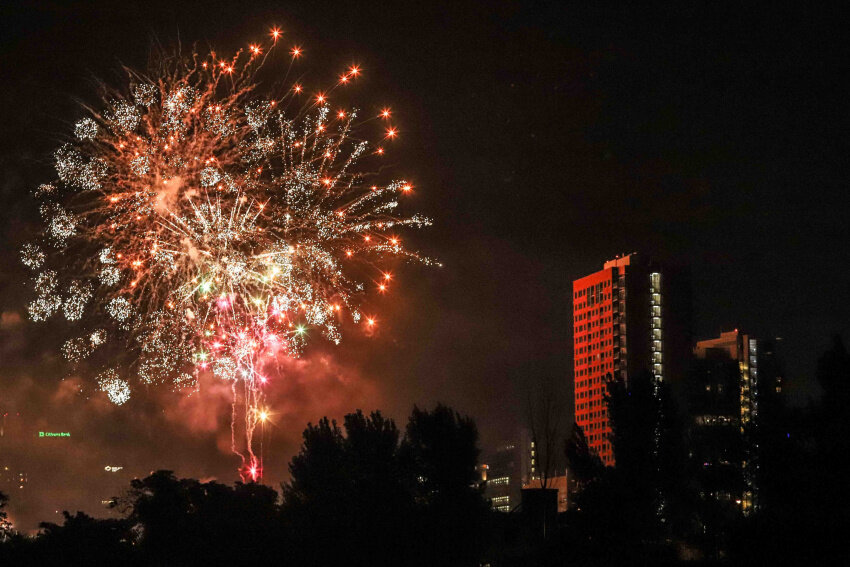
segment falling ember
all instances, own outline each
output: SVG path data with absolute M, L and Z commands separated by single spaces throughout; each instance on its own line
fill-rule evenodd
M 61 349 L 73 365 L 87 359 L 96 369 L 96 386 L 116 405 L 127 403 L 136 385 L 167 385 L 179 390 L 198 388 L 198 375 L 206 372 L 232 385 L 234 400 L 233 450 L 241 457 L 243 479 L 262 478 L 262 456 L 254 453 L 254 427 L 268 420 L 263 389 L 272 383 L 262 369 L 277 357 L 298 357 L 312 335 L 339 343 L 343 321 L 374 327 L 375 319 L 362 316 L 359 305 L 367 291 L 360 262 L 372 267 L 396 257 L 433 265 L 433 260 L 405 249 L 386 231 L 429 226 L 432 221 L 419 215 L 398 216 L 399 200 L 412 186 L 401 180 L 368 186 L 363 180 L 379 168 L 366 138 L 396 136 L 395 128 L 379 132 L 354 131 L 356 109 L 331 110 L 323 93 L 299 108 L 295 96 L 304 90 L 300 83 L 273 90 L 290 93 L 274 100 L 264 97 L 255 76 L 282 33 L 274 27 L 269 45 L 251 44 L 247 50 L 226 61 L 196 53 L 186 58 L 163 58 L 150 74 L 131 72 L 128 84 L 102 90 L 111 94 L 74 127 L 76 142 L 63 145 L 54 154 L 58 180 L 34 191 L 45 223 L 40 238 L 21 249 L 22 262 L 33 271 L 34 298 L 28 307 L 32 320 L 41 321 L 60 315 L 79 330 Z M 360 75 L 360 67 L 351 66 L 345 80 Z M 301 47 L 291 48 L 293 59 L 303 54 Z

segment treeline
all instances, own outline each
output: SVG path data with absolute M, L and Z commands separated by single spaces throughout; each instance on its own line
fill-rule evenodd
M 66 514 L 64 524 L 44 523 L 37 538 L 27 538 L 11 534 L 2 511 L 6 497 L 0 497 L 0 565 L 236 565 L 511 566 L 727 564 L 737 565 L 846 564 L 850 553 L 842 537 L 850 527 L 850 494 L 843 464 L 850 446 L 850 356 L 838 338 L 831 349 L 820 358 L 816 375 L 824 394 L 807 408 L 790 408 L 777 396 L 765 396 L 759 407 L 758 427 L 749 432 L 757 449 L 758 508 L 748 516 L 709 496 L 689 447 L 689 427 L 671 384 L 657 384 L 649 374 L 634 376 L 628 384 L 610 381 L 607 396 L 616 468 L 605 467 L 589 447 L 583 431 L 576 427 L 564 447 L 573 486 L 569 512 L 548 517 L 544 507 L 505 514 L 489 511 L 477 473 L 477 429 L 471 420 L 442 405 L 431 411 L 414 409 L 403 432 L 378 412 L 348 414 L 341 426 L 326 419 L 305 429 L 301 450 L 290 462 L 291 480 L 278 491 L 259 484 L 224 484 L 177 478 L 166 470 L 134 482 L 115 505 L 123 514 L 122 519 L 95 519 L 84 514 Z
M 253 483 L 232 485 L 177 478 L 169 471 L 159 471 L 146 478 L 132 481 L 130 489 L 114 503 L 123 519 L 95 519 L 83 513 L 65 514 L 63 524 L 43 523 L 37 537 L 30 538 L 9 534 L 0 546 L 0 565 L 146 565 L 169 566 L 198 565 L 288 565 L 299 566 L 362 565 L 476 565 L 484 550 L 489 511 L 477 483 L 478 433 L 473 421 L 442 405 L 430 411 L 414 408 L 403 435 L 394 422 L 377 412 L 367 415 L 359 411 L 346 416 L 341 427 L 326 418 L 304 430 L 302 450 L 290 462 L 291 480 L 281 486 L 281 493 L 268 486 Z
M 700 469 L 705 465 L 691 453 L 690 429 L 673 384 L 656 384 L 648 373 L 634 377 L 628 384 L 609 382 L 607 397 L 616 467 L 607 469 L 589 449 L 583 430 L 575 426 L 566 446 L 567 466 L 576 484 L 570 510 L 559 518 L 556 531 L 528 557 L 530 565 L 691 564 L 775 565 L 850 564 L 850 547 L 843 538 L 850 528 L 850 495 L 844 462 L 850 448 L 850 356 L 839 337 L 819 361 L 815 376 L 823 391 L 819 401 L 802 408 L 789 407 L 774 391 L 763 392 L 755 425 L 746 432 L 752 443 L 751 466 L 757 506 L 754 512 L 745 516 L 735 502 L 717 500 Z

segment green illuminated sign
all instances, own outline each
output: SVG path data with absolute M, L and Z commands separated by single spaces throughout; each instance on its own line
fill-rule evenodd
M 39 437 L 70 437 L 70 432 L 48 432 L 40 431 L 39 433 Z

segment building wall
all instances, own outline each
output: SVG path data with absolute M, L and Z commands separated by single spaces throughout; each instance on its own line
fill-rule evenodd
M 606 464 L 613 464 L 613 452 L 609 439 L 611 431 L 604 399 L 606 376 L 614 375 L 624 362 L 618 355 L 624 346 L 620 344 L 620 337 L 614 333 L 614 305 L 616 268 L 607 268 L 573 282 L 573 328 L 575 407 L 575 419 L 585 432 L 589 444 Z M 619 348 L 615 351 L 615 341 Z
M 604 262 L 603 269 L 573 282 L 573 329 L 575 408 L 576 421 L 584 430 L 590 446 L 608 466 L 614 464 L 613 449 L 610 442 L 611 429 L 604 400 L 607 379 L 621 379 L 627 382 L 630 376 L 645 370 L 651 371 L 658 380 L 683 380 L 686 375 L 691 346 L 690 321 L 691 317 L 689 277 L 686 270 L 659 265 L 635 253 Z
M 740 370 L 737 360 L 730 357 L 726 350 L 715 348 L 703 348 L 694 360 L 692 376 L 688 383 L 688 413 L 691 419 L 689 453 L 697 471 L 700 495 L 704 499 L 727 503 L 730 508 L 741 508 L 744 491 L 744 480 L 742 469 L 744 458 L 744 445 L 741 433 L 740 404 Z
M 568 511 L 568 477 L 566 471 L 565 474 L 549 478 L 547 484 L 546 488 L 553 489 L 557 489 L 558 493 L 557 502 L 557 509 L 558 513 L 562 513 Z M 542 488 L 540 480 L 532 480 L 531 482 L 527 482 L 523 485 L 522 489 L 531 489 Z
M 484 498 L 490 502 L 492 509 L 503 512 L 509 512 L 515 509 L 521 502 L 521 490 L 525 482 L 530 478 L 531 474 L 529 455 L 531 449 L 527 434 L 523 433 L 518 440 L 504 443 L 493 451 L 486 455 L 482 467 L 482 479 L 485 483 Z
M 758 485 L 759 469 L 758 448 L 753 440 L 758 426 L 760 400 L 765 395 L 775 395 L 781 391 L 781 379 L 773 341 L 757 339 L 736 329 L 714 338 L 697 342 L 694 351 L 693 371 L 688 403 L 691 419 L 692 455 L 702 467 L 703 497 L 733 501 L 746 515 L 758 508 Z

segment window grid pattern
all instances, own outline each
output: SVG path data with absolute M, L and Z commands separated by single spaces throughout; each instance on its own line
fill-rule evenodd
M 573 297 L 575 414 L 577 423 L 584 431 L 590 447 L 598 454 L 605 464 L 613 465 L 613 452 L 610 440 L 611 431 L 604 399 L 607 375 L 614 375 L 619 368 L 619 361 L 615 355 L 616 349 L 620 345 L 615 323 L 619 321 L 617 305 L 620 299 L 617 283 L 618 278 L 616 269 L 610 268 L 573 282 Z

